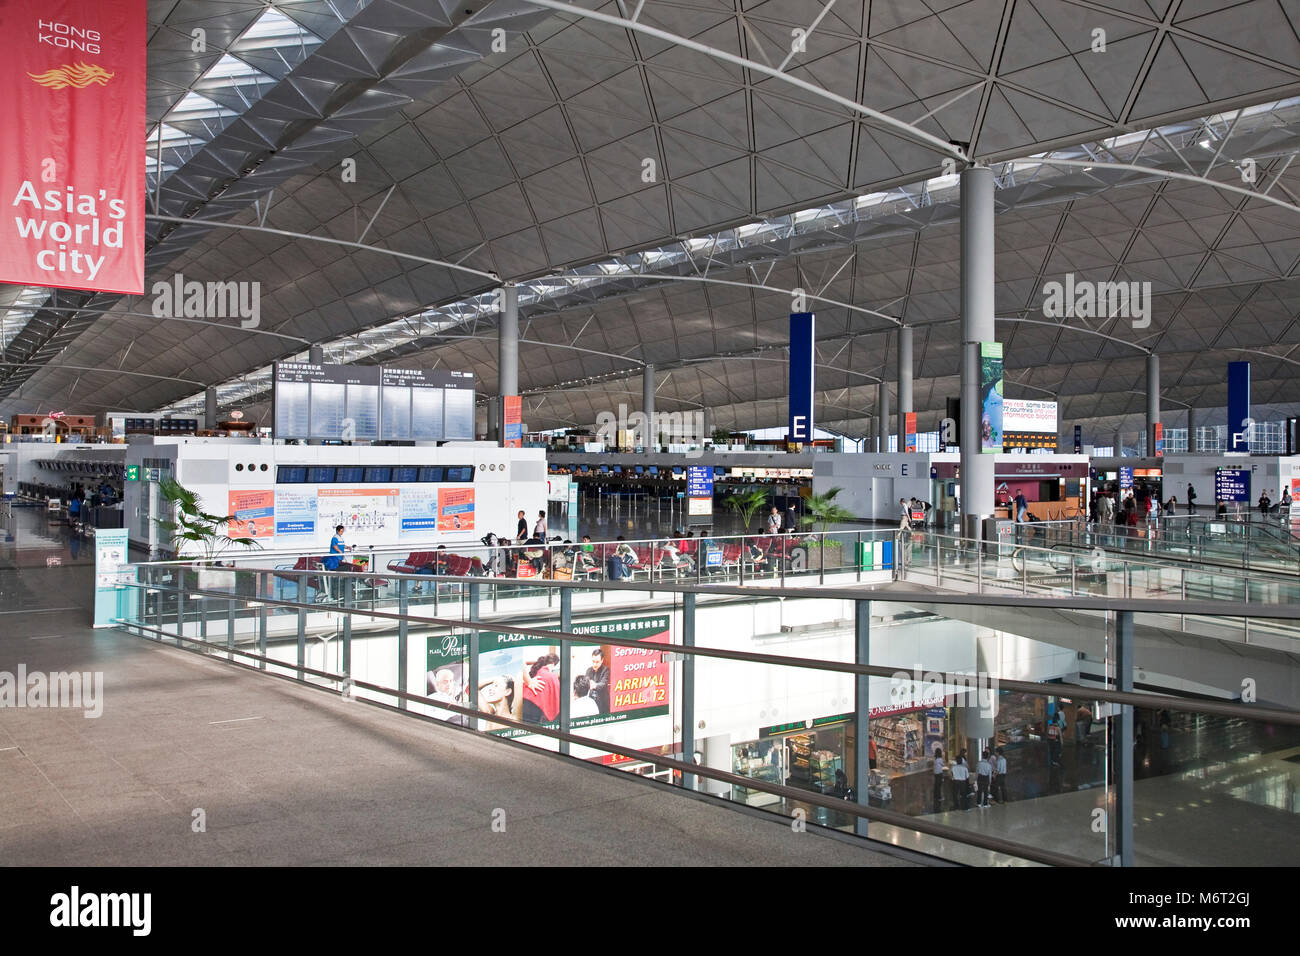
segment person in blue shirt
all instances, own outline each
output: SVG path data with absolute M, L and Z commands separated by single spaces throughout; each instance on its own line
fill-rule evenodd
M 329 553 L 322 561 L 325 570 L 332 571 L 338 570 L 342 560 L 341 556 L 345 553 L 346 547 L 344 540 L 344 525 L 338 525 L 331 540 Z M 333 586 L 337 579 L 333 578 L 327 578 L 325 589 L 328 593 L 333 591 Z

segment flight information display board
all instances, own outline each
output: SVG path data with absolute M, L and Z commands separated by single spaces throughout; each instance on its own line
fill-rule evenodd
M 475 380 L 472 372 L 363 366 L 321 365 L 295 362 L 275 363 L 273 371 L 274 434 L 275 439 L 365 441 L 436 441 L 475 438 Z

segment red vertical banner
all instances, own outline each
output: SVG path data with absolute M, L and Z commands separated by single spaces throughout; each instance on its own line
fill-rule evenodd
M 502 398 L 503 405 L 502 424 L 502 447 L 522 447 L 522 405 L 521 396 L 508 396 Z
M 0 126 L 7 142 L 0 154 L 0 193 L 5 207 L 0 226 L 0 282 L 136 294 L 144 292 L 144 220 L 146 0 L 4 0 L 0 5 Z
M 905 413 L 904 419 L 905 423 L 905 452 L 917 452 L 917 430 L 916 417 L 915 413 Z

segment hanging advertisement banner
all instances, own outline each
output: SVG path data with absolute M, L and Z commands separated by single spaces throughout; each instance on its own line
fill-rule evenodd
M 522 446 L 522 403 L 521 396 L 503 396 L 502 425 L 502 447 L 513 447 L 517 448 Z
M 269 538 L 275 534 L 275 490 L 262 490 L 228 491 L 228 514 L 233 517 L 227 532 L 230 537 Z
M 1154 433 L 1155 457 L 1164 457 L 1164 439 L 1163 424 L 1157 421 L 1154 425 Z
M 1001 453 L 1003 449 L 1003 344 L 996 342 L 980 343 L 981 453 Z
M 474 489 L 454 488 L 439 488 L 438 496 L 437 527 L 439 531 L 453 531 L 457 532 L 475 530 L 475 510 Z
M 144 293 L 144 224 L 146 9 L 145 0 L 6 0 L 0 7 L 0 128 L 5 132 L 6 148 L 0 152 L 0 193 L 7 214 L 0 221 L 0 282 L 136 294 Z
M 814 377 L 815 347 L 814 340 L 815 318 L 813 313 L 791 313 L 789 323 L 789 350 L 788 399 L 789 419 L 787 440 L 792 443 L 806 443 L 812 441 L 814 434 Z
M 1083 443 L 1082 434 L 1082 429 L 1081 425 L 1074 425 L 1074 451 L 1077 455 L 1082 452 Z
M 906 413 L 904 417 L 905 419 L 905 450 L 908 452 L 917 452 L 917 432 L 916 417 L 915 413 Z

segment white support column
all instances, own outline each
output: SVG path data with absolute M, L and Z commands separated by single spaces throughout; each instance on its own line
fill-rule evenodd
M 995 341 L 994 300 L 994 265 L 993 176 L 990 168 L 971 166 L 961 172 L 961 333 L 962 353 L 961 376 L 961 497 L 962 535 L 971 538 L 980 538 L 982 520 L 992 515 L 994 504 L 994 455 L 981 453 L 982 403 L 980 393 L 981 343 Z
M 898 449 L 901 453 L 906 450 L 906 435 L 907 429 L 906 416 L 914 411 L 913 400 L 913 330 L 909 327 L 901 327 L 899 331 L 898 354 L 898 374 L 897 385 L 898 393 L 897 426 Z

